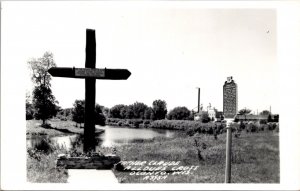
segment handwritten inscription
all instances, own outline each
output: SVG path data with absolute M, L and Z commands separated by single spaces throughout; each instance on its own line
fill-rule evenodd
M 164 180 L 171 176 L 182 175 L 192 175 L 194 171 L 196 171 L 199 167 L 199 166 L 190 165 L 192 166 L 185 166 L 180 164 L 180 161 L 121 161 L 122 166 L 124 166 L 124 171 L 129 171 L 129 175 L 132 176 L 137 176 L 142 177 L 142 180 L 153 181 Z

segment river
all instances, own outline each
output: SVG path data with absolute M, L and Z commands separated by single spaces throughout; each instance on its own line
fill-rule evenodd
M 96 126 L 96 128 L 105 130 L 105 132 L 97 136 L 97 147 L 110 147 L 122 145 L 130 143 L 142 143 L 145 141 L 152 141 L 153 138 L 158 137 L 163 137 L 170 138 L 174 136 L 175 132 L 168 130 L 146 129 L 138 129 L 125 127 L 103 126 L 105 127 Z M 81 150 L 82 148 L 82 136 L 71 134 L 73 135 L 58 136 L 50 137 L 50 142 L 56 145 L 62 146 L 69 150 L 75 147 Z M 43 138 L 44 140 L 48 136 L 40 136 L 34 137 L 27 139 L 27 147 L 32 147 L 37 144 L 40 144 Z

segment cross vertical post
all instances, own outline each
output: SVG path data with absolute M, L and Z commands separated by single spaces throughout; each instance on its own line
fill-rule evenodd
M 85 103 L 84 124 L 84 143 L 83 148 L 84 152 L 95 151 L 95 118 L 95 99 L 96 93 L 95 89 L 96 83 L 96 79 L 94 78 L 86 78 L 85 81 Z M 96 43 L 95 30 L 90 29 L 86 29 L 86 53 L 85 68 L 93 68 L 94 70 L 96 63 Z
M 65 77 L 70 78 L 85 79 L 85 101 L 84 124 L 84 132 L 83 151 L 86 153 L 95 151 L 96 146 L 95 129 L 96 116 L 95 113 L 96 83 L 96 79 L 109 80 L 127 80 L 131 74 L 130 70 L 124 69 L 120 69 L 96 68 L 96 43 L 95 30 L 91 29 L 86 29 L 86 51 L 85 68 L 81 68 L 55 67 L 51 67 L 48 71 L 52 76 L 57 77 Z

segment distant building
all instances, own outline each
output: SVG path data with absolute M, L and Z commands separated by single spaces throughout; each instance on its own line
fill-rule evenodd
M 208 108 L 207 106 L 207 111 L 200 110 L 200 112 L 195 114 L 194 116 L 194 120 L 200 120 L 202 119 L 202 115 L 205 114 L 207 114 L 211 121 L 215 121 L 219 119 L 217 118 L 220 118 L 220 120 L 223 114 L 223 112 L 219 112 L 218 110 L 213 107 L 212 109 L 211 104 L 209 104 Z
M 210 121 L 215 121 L 216 119 L 217 109 L 211 107 L 211 104 L 209 104 L 209 106 L 207 108 L 208 117 L 212 120 Z

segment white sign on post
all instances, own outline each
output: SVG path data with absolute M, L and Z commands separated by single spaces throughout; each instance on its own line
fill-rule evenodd
M 76 68 L 75 71 L 75 77 L 97 77 L 104 78 L 105 76 L 105 69 L 101 69 L 89 68 Z

